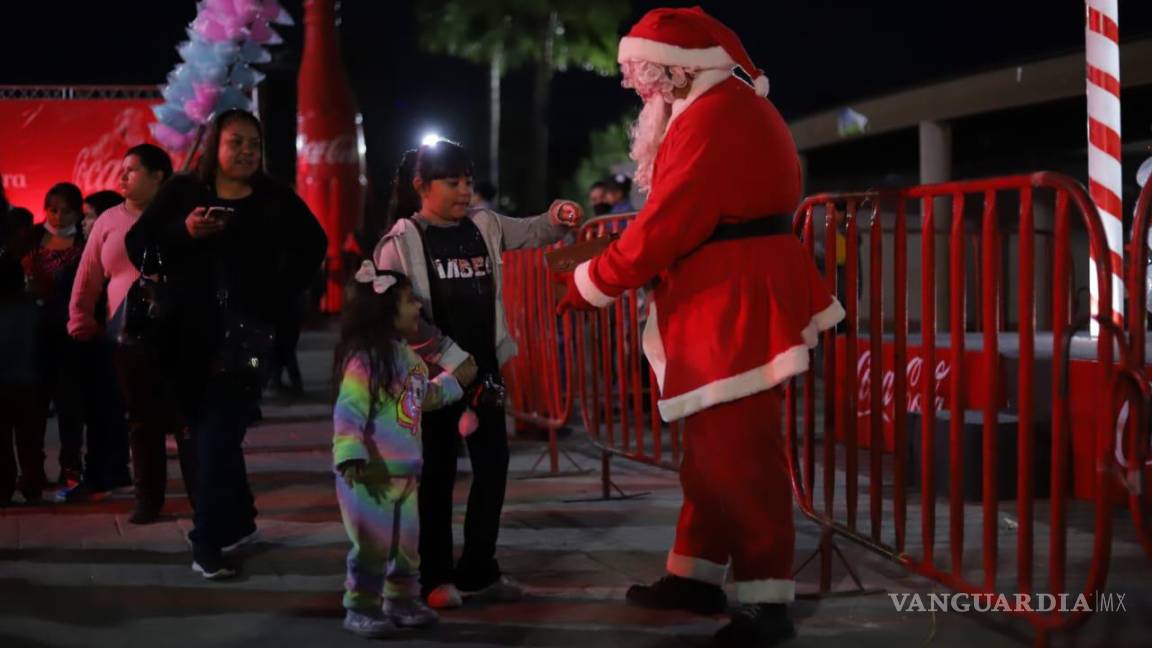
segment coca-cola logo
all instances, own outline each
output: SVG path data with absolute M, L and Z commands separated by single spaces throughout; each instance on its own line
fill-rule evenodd
M 81 148 L 74 161 L 72 180 L 84 194 L 117 187 L 122 165 L 123 156 L 128 149 L 147 140 L 148 114 L 143 110 L 136 108 L 127 108 L 115 116 L 111 129 L 103 134 L 95 141 Z
M 300 135 L 297 142 L 297 155 L 299 161 L 312 165 L 327 164 L 331 165 L 346 164 L 359 164 L 359 152 L 356 137 L 352 134 L 346 134 L 330 140 L 310 139 Z
M 866 350 L 860 354 L 857 364 L 857 416 L 863 418 L 871 415 L 872 395 L 872 351 Z M 920 412 L 923 408 L 922 380 L 924 380 L 925 362 L 922 357 L 914 356 L 907 361 L 905 371 L 908 397 L 907 412 Z M 942 411 L 945 407 L 944 389 L 945 381 L 951 370 L 951 363 L 946 360 L 939 360 L 934 368 L 935 386 L 933 397 L 934 411 Z M 895 371 L 887 368 L 883 373 L 882 382 L 882 417 L 885 422 L 890 422 L 893 410 Z
M 2 187 L 6 189 L 23 189 L 27 188 L 27 176 L 24 174 L 0 174 L 0 180 L 2 180 Z
M 86 148 L 78 154 L 73 173 L 73 181 L 85 194 L 117 186 L 117 182 L 122 164 L 121 159 L 114 157 L 110 159 L 102 159 L 90 149 Z

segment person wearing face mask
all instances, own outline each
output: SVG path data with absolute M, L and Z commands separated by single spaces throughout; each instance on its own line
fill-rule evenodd
M 242 443 L 261 388 L 257 372 L 247 372 L 233 361 L 254 350 L 257 369 L 268 361 L 259 355 L 271 349 L 237 348 L 237 341 L 259 342 L 250 332 L 269 331 L 284 307 L 289 309 L 320 267 L 328 241 L 314 215 L 292 190 L 266 176 L 262 167 L 262 125 L 251 113 L 232 109 L 213 118 L 194 174 L 177 175 L 165 184 L 128 233 L 124 242 L 135 267 L 141 268 L 146 249 L 160 253 L 172 296 L 172 339 L 180 341 L 169 348 L 181 412 L 189 425 L 199 465 L 196 475 L 194 527 L 188 538 L 193 550 L 193 570 L 211 580 L 235 576 L 237 567 L 223 554 L 257 536 L 255 501 L 247 479 Z
M 466 151 L 457 143 L 443 140 L 405 153 L 395 176 L 388 217 L 394 224 L 375 249 L 374 261 L 378 269 L 400 272 L 411 279 L 414 295 L 424 303 L 425 318 L 416 334 L 407 340 L 427 363 L 453 373 L 465 387 L 481 384 L 495 392 L 501 366 L 516 354 L 516 347 L 508 332 L 501 300 L 501 255 L 504 250 L 541 246 L 556 242 L 579 223 L 583 212 L 575 202 L 555 201 L 546 214 L 524 219 L 506 217 L 486 208 L 469 208 L 473 192 L 473 165 Z M 424 415 L 423 475 L 419 488 L 421 579 L 423 593 L 432 608 L 460 607 L 463 594 L 482 594 L 488 599 L 515 600 L 522 595 L 521 587 L 503 575 L 494 556 L 507 477 L 509 451 L 503 406 L 499 399 L 485 400 L 474 386 L 462 402 Z M 461 435 L 466 436 L 473 476 L 464 527 L 465 542 L 461 558 L 453 569 L 452 497 L 456 474 L 457 450 Z
M 108 190 L 101 190 L 88 195 L 84 198 L 83 207 L 83 218 L 81 222 L 81 229 L 86 239 L 90 239 L 93 226 L 99 217 L 106 211 L 124 202 L 124 197 L 116 191 Z
M 172 161 L 164 150 L 150 144 L 140 144 L 128 150 L 123 159 L 120 177 L 121 202 L 103 211 L 91 230 L 73 289 L 68 327 L 71 337 L 81 341 L 96 341 L 102 338 L 114 343 L 114 367 L 128 415 L 128 430 L 132 451 L 136 507 L 128 521 L 136 525 L 156 521 L 163 506 L 167 481 L 165 439 L 169 433 L 176 438 L 186 490 L 190 497 L 193 492 L 194 475 L 191 443 L 185 442 L 182 423 L 175 413 L 168 374 L 163 368 L 158 355 L 158 341 L 149 339 L 129 339 L 121 335 L 127 307 L 129 290 L 140 274 L 129 258 L 125 243 L 125 235 L 153 200 L 163 184 L 173 173 Z
M 82 215 L 82 194 L 78 187 L 70 183 L 58 183 L 49 189 L 45 197 L 45 221 L 32 229 L 29 248 L 22 261 L 30 293 L 41 309 L 40 325 L 42 389 L 40 393 L 42 425 L 46 426 L 50 406 L 55 405 L 60 443 L 58 459 L 60 484 L 68 488 L 78 485 L 82 478 L 83 422 L 82 394 L 76 357 L 76 348 L 67 335 L 68 306 L 71 289 L 84 247 L 84 239 L 78 225 Z

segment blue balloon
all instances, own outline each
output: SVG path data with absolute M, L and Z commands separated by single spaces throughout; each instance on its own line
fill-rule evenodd
M 249 63 L 265 63 L 270 62 L 272 58 L 270 53 L 258 43 L 252 40 L 246 40 L 240 50 L 240 58 Z
M 181 106 L 188 100 L 194 97 L 195 95 L 191 82 L 183 80 L 171 83 L 162 89 L 161 93 L 165 100 L 170 103 Z
M 223 41 L 212 44 L 212 48 L 214 53 L 221 62 L 233 62 L 239 56 L 241 49 L 237 44 L 231 41 Z
M 185 61 L 199 60 L 209 55 L 212 50 L 211 44 L 199 39 L 192 39 L 194 40 L 186 41 L 176 48 L 178 52 Z
M 216 103 L 214 111 L 216 115 L 231 109 L 250 110 L 250 101 L 239 89 L 233 86 L 229 86 L 222 91 Z
M 190 131 L 195 127 L 195 123 L 187 116 L 181 108 L 176 106 L 171 103 L 165 103 L 153 107 L 153 111 L 156 116 L 158 121 L 181 133 L 186 133 Z
M 263 79 L 265 75 L 245 65 L 237 64 L 233 68 L 230 78 L 231 83 L 243 89 L 248 89 L 259 83 Z

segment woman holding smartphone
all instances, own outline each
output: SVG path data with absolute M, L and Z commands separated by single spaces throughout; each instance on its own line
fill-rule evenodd
M 236 574 L 236 567 L 222 555 L 256 536 L 254 499 L 248 481 L 241 445 L 261 386 L 224 378 L 220 366 L 239 351 L 231 348 L 238 321 L 250 330 L 262 328 L 280 316 L 280 310 L 291 306 L 319 268 L 326 250 L 326 237 L 310 210 L 292 190 L 268 177 L 263 171 L 261 123 L 250 113 L 232 109 L 214 118 L 194 174 L 178 175 L 168 182 L 128 234 L 126 244 L 134 263 L 139 267 L 146 249 L 159 251 L 173 296 L 172 324 L 176 343 L 171 350 L 182 411 L 190 425 L 199 460 L 194 527 L 188 538 L 193 548 L 193 569 L 208 579 L 227 578 Z

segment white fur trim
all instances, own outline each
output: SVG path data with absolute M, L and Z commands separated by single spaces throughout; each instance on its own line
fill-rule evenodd
M 670 574 L 719 586 L 723 586 L 728 567 L 724 564 L 720 564 L 699 558 L 680 555 L 670 551 L 667 558 L 666 569 Z
M 656 303 L 653 299 L 649 306 L 649 313 L 642 336 L 642 349 L 656 377 L 659 389 L 663 389 L 664 380 L 667 361 L 658 323 Z
M 740 603 L 745 604 L 774 603 L 792 603 L 795 598 L 795 581 L 790 579 L 766 579 L 762 580 L 735 582 L 737 598 Z
M 581 296 L 590 304 L 598 308 L 604 307 L 615 301 L 615 298 L 607 295 L 599 289 L 591 278 L 589 273 L 590 261 L 586 261 L 578 265 L 574 273 L 575 284 Z
M 665 134 L 674 120 L 699 97 L 720 83 L 732 77 L 731 69 L 708 69 L 701 71 L 693 78 L 691 88 L 687 97 L 672 102 L 671 114 L 665 130 Z
M 678 420 L 708 407 L 735 400 L 773 388 L 792 376 L 807 371 L 809 364 L 808 347 L 804 345 L 797 345 L 777 355 L 768 363 L 734 376 L 714 381 L 693 390 L 672 398 L 658 401 L 658 405 L 662 419 L 666 422 Z
M 769 91 L 770 84 L 766 76 L 761 74 L 754 79 L 754 88 L 757 94 L 762 97 L 766 97 Z
M 845 317 L 845 311 L 835 298 L 830 305 L 814 316 L 802 332 L 804 344 L 795 346 L 775 356 L 767 363 L 739 374 L 711 382 L 686 393 L 657 402 L 662 419 L 667 422 L 678 420 L 713 405 L 728 402 L 770 389 L 790 378 L 807 370 L 809 365 L 809 348 L 814 348 L 818 342 L 818 332 L 833 327 Z M 651 360 L 647 344 L 644 350 Z M 663 345 L 660 349 L 662 358 Z
M 840 303 L 834 298 L 832 303 L 826 308 L 814 316 L 807 327 L 802 331 L 802 335 L 806 344 L 811 348 L 815 348 L 819 343 L 818 333 L 824 330 L 831 328 L 844 319 L 846 313 Z
M 707 48 L 690 49 L 642 38 L 625 36 L 620 41 L 617 60 L 621 62 L 634 59 L 640 59 L 664 65 L 704 68 L 734 67 L 736 64 L 722 47 L 718 46 Z

